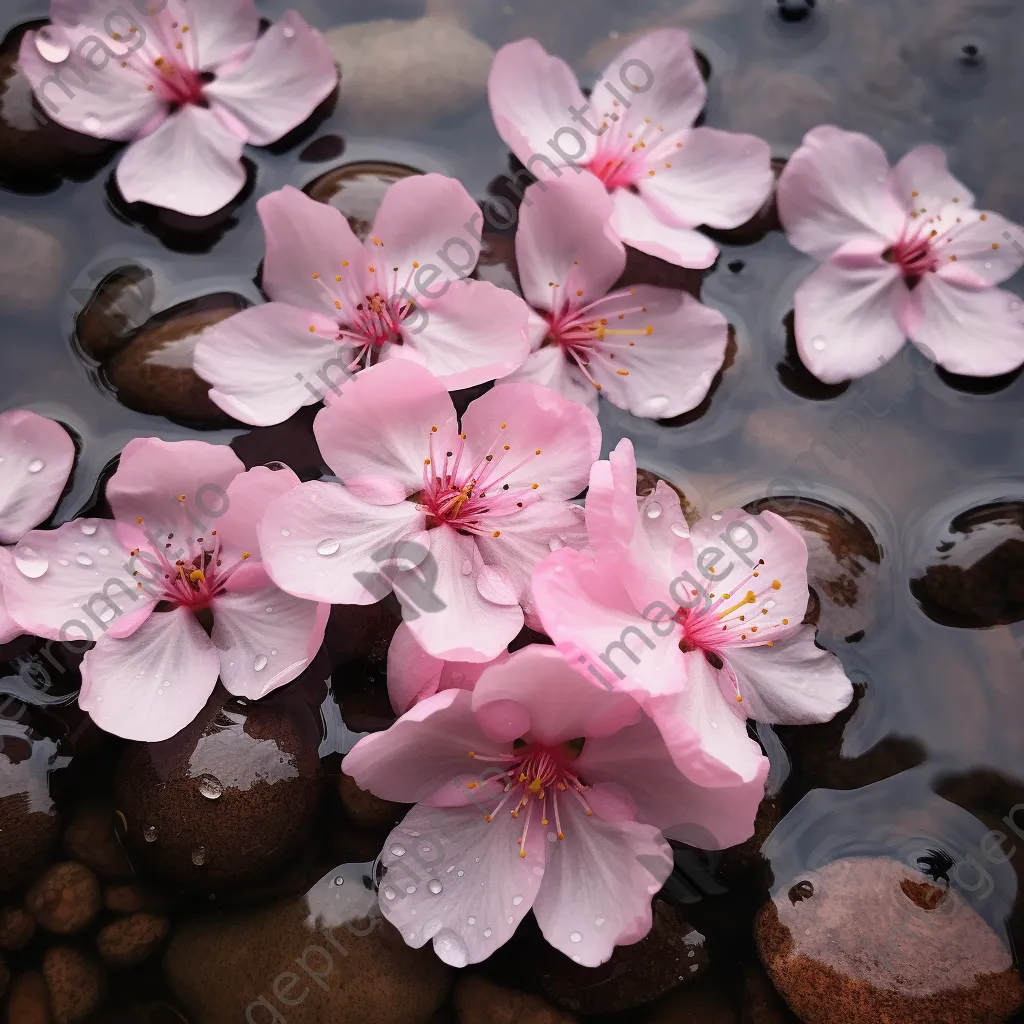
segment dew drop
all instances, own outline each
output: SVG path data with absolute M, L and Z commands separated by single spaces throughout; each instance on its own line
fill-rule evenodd
M 393 856 L 397 857 L 401 857 L 405 855 L 406 851 L 405 847 L 400 844 L 396 844 L 392 846 L 390 851 Z
M 291 532 L 287 529 L 282 529 L 281 532 L 281 536 L 285 538 L 289 537 Z
M 646 516 L 651 519 L 656 519 L 662 514 L 663 508 L 660 503 L 655 501 L 648 504 L 646 510 Z
M 97 531 L 97 527 L 94 523 L 88 522 L 84 522 L 80 524 L 80 529 L 83 534 L 87 536 L 93 536 Z
M 148 843 L 152 843 L 156 841 L 158 836 L 156 827 L 151 825 L 145 829 L 143 834 L 144 840 Z
M 523 903 L 524 897 L 518 894 L 512 898 L 512 902 L 513 906 L 518 907 Z
M 472 562 L 468 559 L 466 559 L 461 566 L 461 570 L 462 574 L 467 576 L 472 574 L 473 569 Z
M 98 551 L 100 555 L 105 557 L 109 555 L 109 548 L 105 547 L 99 547 Z
M 397 895 L 396 891 L 390 886 L 386 886 L 382 891 L 384 896 L 388 901 L 392 901 L 396 899 Z
M 677 522 L 672 524 L 670 528 L 672 533 L 678 537 L 683 538 L 688 538 L 688 531 L 685 525 Z
M 296 561 L 300 563 L 305 563 L 307 560 L 306 556 L 299 553 L 296 557 Z
M 345 880 L 344 877 L 339 875 L 334 878 L 333 883 L 334 886 L 342 886 Z
M 102 622 L 109 622 L 116 616 L 116 610 L 112 605 L 108 604 L 101 611 L 99 616 Z
M 211 775 L 204 775 L 199 778 L 198 790 L 200 794 L 205 798 L 212 801 L 219 799 L 223 794 L 223 785 L 217 778 Z
M 582 941 L 582 934 L 579 932 L 572 932 L 569 937 L 571 942 L 578 943 Z
M 463 877 L 465 873 L 464 870 L 458 870 L 457 873 L 457 877 L 461 878 L 462 877 Z
M 490 928 L 486 928 L 483 933 L 484 937 L 486 938 L 490 938 L 492 934 L 492 930 Z
M 266 609 L 266 613 L 272 613 L 274 609 L 273 608 L 272 606 L 267 606 Z
M 28 464 L 27 468 L 29 473 L 36 474 L 43 470 L 45 466 L 45 462 L 40 459 L 34 459 Z
M 598 928 L 605 924 L 605 918 L 602 916 L 597 916 L 595 919 L 595 924 Z
M 765 610 L 769 611 L 776 606 L 777 602 L 772 599 L 766 600 L 763 606 Z
M 60 63 L 67 59 L 71 50 L 70 44 L 62 38 L 62 34 L 52 26 L 44 26 L 36 32 L 35 42 L 36 48 L 42 58 L 51 63 Z
M 441 882 L 437 879 L 433 879 L 428 882 L 428 888 L 431 893 L 438 896 L 442 891 L 443 887 Z
M 59 559 L 59 563 L 62 567 L 66 567 L 69 565 L 69 561 L 66 559 L 61 558 L 63 559 Z
M 825 349 L 826 345 L 826 341 L 824 337 L 820 335 L 818 335 L 812 338 L 811 345 L 817 351 L 821 351 Z
M 278 651 L 277 648 L 271 648 L 270 654 L 273 656 L 277 655 Z
M 550 551 L 554 552 L 564 547 L 566 543 L 559 537 L 556 536 L 549 539 L 548 546 Z
M 23 575 L 34 580 L 44 575 L 49 566 L 48 559 L 46 555 L 21 543 L 15 550 L 14 558 L 16 566 Z
M 411 884 L 406 887 L 407 894 L 412 895 L 416 893 L 416 885 Z
M 421 835 L 421 831 L 413 830 L 408 833 L 411 837 L 417 838 Z
M 714 521 L 719 521 L 722 517 L 722 513 L 716 512 L 711 515 L 711 519 Z
M 465 967 L 469 961 L 469 950 L 465 943 L 455 932 L 449 929 L 443 929 L 434 936 L 433 944 L 436 955 L 445 963 L 456 968 Z
M 468 918 L 468 923 L 471 927 L 472 926 L 476 924 L 476 918 L 472 916 Z
M 265 655 L 261 654 L 255 658 L 253 665 L 253 669 L 258 672 L 264 669 L 268 663 L 268 659 Z
M 83 120 L 83 127 L 90 133 L 95 133 L 99 131 L 101 126 L 99 118 L 94 115 L 87 115 Z
M 718 728 L 718 722 L 714 720 L 710 720 L 710 724 L 711 728 L 716 729 Z
M 86 567 L 92 566 L 93 562 L 92 558 L 83 552 L 79 552 L 76 556 L 76 560 L 81 566 Z
M 292 39 L 295 35 L 295 29 L 290 26 L 285 26 L 282 33 L 286 39 Z
M 335 539 L 326 539 L 317 544 L 316 549 L 318 554 L 325 557 L 333 555 L 339 551 L 341 544 L 339 540 Z
M 509 916 L 506 921 L 510 924 L 514 924 L 515 922 L 514 916 L 510 915 Z
M 984 268 L 987 270 L 991 270 L 993 265 L 990 261 L 986 261 L 984 264 Z
M 550 843 L 554 843 L 557 841 L 557 837 L 556 833 L 552 832 L 547 832 L 547 841 Z

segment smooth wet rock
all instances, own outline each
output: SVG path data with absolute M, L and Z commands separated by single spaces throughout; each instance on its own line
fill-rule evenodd
M 128 342 L 132 334 L 152 316 L 155 293 L 152 270 L 136 265 L 128 265 L 112 270 L 103 276 L 76 320 L 75 338 L 82 353 L 100 362 L 111 356 Z
M 428 16 L 412 21 L 380 20 L 342 26 L 324 33 L 332 54 L 341 67 L 341 89 L 339 107 L 348 125 L 371 131 L 422 130 L 439 121 L 454 118 L 486 102 L 487 77 L 495 54 L 491 47 L 454 22 Z
M 668 486 L 679 496 L 680 506 L 688 526 L 692 527 L 700 518 L 699 512 L 696 508 L 687 498 L 682 489 L 663 477 L 648 469 L 637 468 L 637 485 L 636 490 L 638 497 L 647 497 L 654 493 L 659 481 L 664 483 Z
M 106 925 L 99 931 L 96 941 L 101 958 L 111 968 L 123 968 L 137 966 L 155 953 L 170 931 L 170 921 L 165 917 L 144 913 L 135 913 Z
M 53 1024 L 53 1018 L 50 1012 L 49 997 L 46 984 L 42 974 L 35 971 L 31 971 L 20 975 L 15 979 L 11 987 L 7 1007 L 6 1024 Z
M 24 725 L 0 719 L 0 866 L 0 892 L 7 892 L 18 888 L 46 862 L 59 833 L 59 819 L 49 792 L 49 764 L 56 751 L 56 744 Z
M 105 990 L 105 978 L 102 967 L 93 959 L 72 948 L 59 947 L 47 950 L 43 960 L 43 970 L 50 1001 L 54 1024 L 75 1024 L 86 1019 L 102 1002 Z
M 134 861 L 146 875 L 195 888 L 226 887 L 257 881 L 291 863 L 304 847 L 315 818 L 321 790 L 320 725 L 314 711 L 284 690 L 258 702 L 236 702 L 219 687 L 195 721 L 172 739 L 159 743 L 132 743 L 123 752 L 115 778 L 117 806 L 127 823 L 126 839 Z
M 62 290 L 65 265 L 64 247 L 59 239 L 49 230 L 18 218 L 0 215 L 0 303 L 8 312 L 18 314 L 36 314 L 46 311 Z
M 675 991 L 664 1000 L 650 1019 L 650 1024 L 738 1024 L 738 1018 L 728 994 L 718 986 L 710 983 L 717 979 L 708 979 Z
M 454 998 L 459 1024 L 574 1024 L 575 1019 L 536 996 L 496 985 L 476 974 L 462 976 L 456 986 Z
M 360 788 L 350 776 L 342 774 L 338 781 L 338 791 L 342 804 L 353 823 L 363 827 L 377 827 L 397 823 L 407 810 L 407 806 L 380 799 L 368 791 Z
M 325 173 L 306 186 L 304 190 L 312 199 L 334 206 L 344 214 L 356 235 L 365 242 L 377 212 L 388 188 L 397 181 L 421 172 L 404 165 L 379 162 L 359 162 L 345 165 Z
M 49 867 L 27 892 L 25 901 L 27 908 L 40 926 L 50 932 L 60 935 L 69 935 L 85 930 L 101 909 L 101 893 L 99 883 L 95 875 L 86 866 L 72 862 L 63 862 Z
M 164 974 L 170 988 L 193 1024 L 218 1024 L 249 1019 L 258 1022 L 285 1019 L 290 1024 L 426 1024 L 444 1001 L 453 981 L 453 972 L 436 957 L 430 945 L 415 951 L 406 945 L 399 934 L 379 915 L 374 889 L 364 886 L 356 872 L 347 871 L 342 885 L 332 885 L 332 871 L 306 895 L 264 908 L 223 917 L 210 916 L 188 921 L 177 928 L 164 959 Z
M 134 875 L 134 871 L 115 833 L 115 812 L 112 805 L 104 801 L 88 799 L 77 805 L 65 830 L 63 838 L 63 848 L 68 857 L 85 865 L 102 879 L 110 880 L 131 879 Z
M 236 422 L 209 399 L 209 384 L 198 376 L 193 369 L 194 350 L 201 332 L 247 307 L 249 303 L 240 296 L 224 293 L 186 302 L 152 318 L 119 350 L 104 365 L 104 374 L 124 405 L 148 414 L 165 416 L 173 420 L 195 426 L 220 426 Z
M 759 953 L 776 987 L 805 1024 L 847 1024 L 851 1021 L 892 1021 L 901 1024 L 1000 1024 L 1024 1004 L 1024 985 L 1002 940 L 955 890 L 937 886 L 927 876 L 887 857 L 844 858 L 781 885 L 777 896 L 762 909 L 755 926 Z
M 22 907 L 6 907 L 0 910 L 0 950 L 15 951 L 22 949 L 31 941 L 36 929 L 36 922 L 32 915 Z
M 552 1001 L 581 1016 L 632 1009 L 650 1002 L 676 987 L 700 977 L 709 964 L 703 936 L 684 920 L 675 906 L 656 897 L 653 903 L 653 925 L 649 934 L 635 944 L 615 947 L 610 960 L 596 968 L 583 967 L 552 948 L 543 950 L 543 966 L 540 972 L 540 986 Z

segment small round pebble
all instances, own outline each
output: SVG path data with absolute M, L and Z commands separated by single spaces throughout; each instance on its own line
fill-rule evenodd
M 50 866 L 29 890 L 26 896 L 26 905 L 40 926 L 53 933 L 63 935 L 73 934 L 86 928 L 99 912 L 101 905 L 101 893 L 98 879 L 87 867 L 73 862 L 64 862 Z
M 28 972 L 16 978 L 11 987 L 7 1008 L 6 1024 L 54 1024 L 50 1011 L 49 1000 L 45 979 L 37 972 Z
M 13 952 L 24 948 L 31 940 L 35 932 L 36 926 L 35 919 L 24 909 L 20 907 L 7 907 L 0 910 L 0 949 Z
M 144 961 L 158 948 L 170 930 L 170 923 L 167 918 L 145 913 L 136 913 L 104 926 L 98 933 L 96 942 L 101 957 L 108 966 L 115 968 L 136 966 Z
M 75 949 L 59 947 L 48 949 L 43 959 L 43 970 L 50 1001 L 54 1024 L 76 1024 L 90 1015 L 102 1001 L 105 985 L 103 971 L 101 966 Z

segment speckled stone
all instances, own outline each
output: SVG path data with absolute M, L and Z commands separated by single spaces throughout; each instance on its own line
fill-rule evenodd
M 43 959 L 43 970 L 50 1001 L 54 1024 L 75 1024 L 86 1019 L 102 1002 L 105 991 L 105 977 L 101 966 L 93 959 L 72 948 L 57 947 L 47 950 Z
M 99 883 L 95 875 L 85 866 L 71 861 L 50 866 L 31 887 L 26 895 L 26 906 L 41 927 L 55 934 L 68 935 L 85 930 L 101 909 L 101 895 Z
M 136 966 L 154 954 L 170 931 L 170 921 L 165 917 L 144 913 L 136 913 L 112 922 L 100 929 L 96 941 L 100 956 L 109 967 L 120 968 Z
M 853 1021 L 876 1021 L 894 1024 L 1001 1024 L 1024 1003 L 1024 985 L 1002 940 L 957 892 L 936 887 L 925 875 L 889 858 L 841 859 L 783 885 L 776 897 L 763 908 L 754 926 L 760 955 L 775 985 L 804 1024 L 848 1024 Z
M 28 911 L 20 907 L 6 907 L 0 910 L 0 949 L 8 951 L 16 951 L 22 949 L 31 941 L 36 929 L 36 921 Z

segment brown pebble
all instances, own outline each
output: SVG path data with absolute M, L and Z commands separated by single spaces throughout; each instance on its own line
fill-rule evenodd
M 26 906 L 41 926 L 51 932 L 62 935 L 73 934 L 86 928 L 99 912 L 101 905 L 101 895 L 99 883 L 94 874 L 83 865 L 73 862 L 65 862 L 50 866 L 26 894 Z
M 84 1019 L 98 1007 L 103 998 L 105 983 L 101 965 L 74 949 L 63 947 L 48 949 L 43 959 L 43 970 L 55 1024 L 73 1024 Z
M 97 935 L 97 946 L 100 954 L 106 964 L 112 967 L 128 967 L 137 965 L 147 959 L 159 946 L 170 930 L 170 923 L 167 918 L 145 913 L 136 913 L 104 926 Z
M 338 790 L 342 803 L 352 822 L 363 827 L 372 827 L 396 823 L 403 815 L 407 809 L 405 805 L 398 804 L 380 799 L 368 791 L 361 789 L 350 776 L 342 774 L 338 781 Z
M 315 200 L 335 207 L 345 215 L 355 233 L 365 241 L 385 193 L 397 181 L 420 172 L 410 167 L 396 164 L 368 162 L 349 164 L 325 173 L 306 186 L 304 191 Z
M 171 908 L 173 901 L 159 891 L 138 883 L 125 883 L 106 886 L 104 893 L 104 908 L 109 911 L 122 914 L 143 913 L 163 914 Z
M 47 986 L 42 974 L 33 971 L 21 975 L 15 979 L 11 987 L 7 1010 L 6 1024 L 54 1024 L 51 1016 Z
M 0 949 L 11 951 L 20 950 L 30 942 L 35 932 L 36 923 L 33 917 L 24 909 L 20 907 L 10 907 L 0 909 Z
M 115 832 L 116 815 L 112 805 L 94 801 L 87 801 L 77 806 L 65 831 L 63 841 L 64 849 L 69 858 L 85 865 L 101 878 L 115 880 L 132 878 L 134 873 Z
M 459 1024 L 575 1024 L 575 1019 L 536 996 L 495 985 L 478 975 L 470 974 L 462 976 L 456 986 L 454 997 Z

